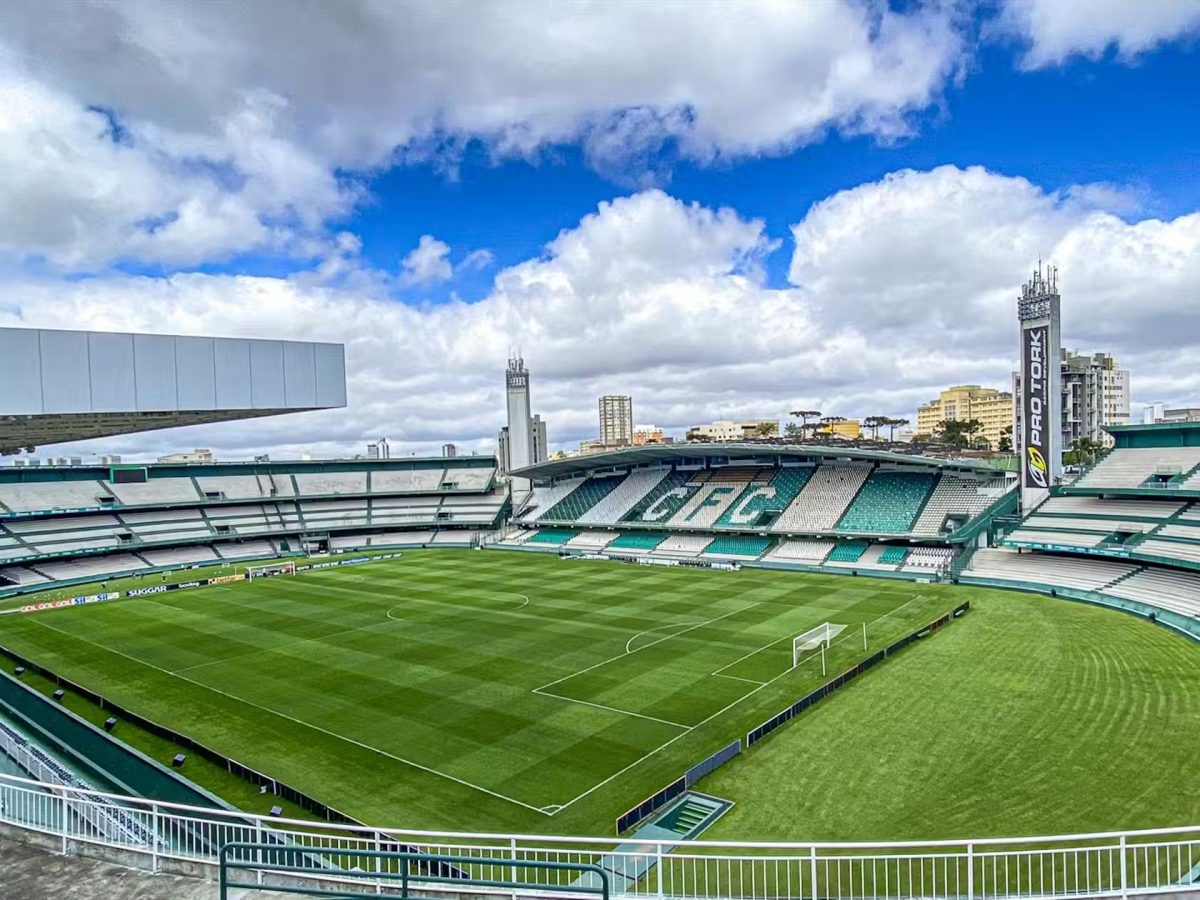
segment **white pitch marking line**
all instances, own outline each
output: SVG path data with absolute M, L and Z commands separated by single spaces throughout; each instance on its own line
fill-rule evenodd
M 541 691 L 581 674 L 588 672 L 628 655 L 639 652 L 703 626 L 729 617 L 760 605 L 764 601 L 757 601 L 749 605 L 703 622 L 689 626 L 682 631 L 668 635 L 630 651 L 615 655 L 609 658 L 545 684 L 538 686 L 532 690 Z
M 744 701 L 776 681 L 795 670 L 793 666 L 784 670 L 769 680 L 750 690 L 742 696 L 695 725 L 689 730 L 671 738 L 658 747 L 611 775 L 574 798 L 561 805 L 558 811 L 565 809 L 604 786 L 696 729 L 701 727 Z M 925 595 L 918 596 L 872 621 L 866 624 L 873 625 Z M 831 645 L 854 635 L 848 630 L 831 642 Z
M 738 676 L 728 675 L 718 672 L 710 673 L 710 677 L 720 677 L 728 679 L 735 680 L 757 685 L 761 685 L 765 683 L 759 681 Z
M 45 627 L 70 637 L 78 639 L 104 650 L 126 658 L 135 663 L 149 667 L 197 686 L 289 721 L 415 768 L 544 815 L 554 815 L 540 808 L 500 793 L 407 759 L 297 718 L 178 674 L 115 649 L 40 621 Z
M 637 633 L 627 641 L 625 648 L 625 655 L 632 653 L 631 644 L 643 635 L 678 627 L 685 628 L 694 627 L 698 627 L 707 623 L 707 621 L 693 622 L 686 622 L 670 623 L 645 630 Z M 663 640 L 675 634 L 664 636 Z
M 682 729 L 690 730 L 692 726 L 690 726 L 656 717 L 585 700 L 569 697 L 548 692 L 537 689 L 533 689 L 531 693 L 546 697 L 583 705 L 656 722 Z

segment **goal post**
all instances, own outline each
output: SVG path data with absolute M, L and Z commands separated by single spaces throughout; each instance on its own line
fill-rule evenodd
M 251 566 L 247 566 L 247 576 L 250 581 L 256 578 L 271 577 L 279 575 L 296 575 L 296 566 L 294 562 L 288 562 Z
M 793 639 L 793 668 L 799 665 L 804 655 L 816 651 L 820 652 L 822 660 L 822 673 L 826 672 L 824 655 L 834 639 L 845 629 L 845 625 L 825 622 L 804 632 Z

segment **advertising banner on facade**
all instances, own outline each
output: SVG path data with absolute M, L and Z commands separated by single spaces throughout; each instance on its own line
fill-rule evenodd
M 1047 489 L 1050 485 L 1051 429 L 1058 425 L 1050 420 L 1053 407 L 1050 394 L 1051 382 L 1048 360 L 1050 329 L 1048 323 L 1022 328 L 1022 357 L 1020 411 L 1024 446 L 1021 463 L 1022 471 L 1022 487 L 1029 489 Z

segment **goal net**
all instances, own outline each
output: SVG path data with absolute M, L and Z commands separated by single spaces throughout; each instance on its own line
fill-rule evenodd
M 280 575 L 296 575 L 296 567 L 294 562 L 288 562 L 286 563 L 280 563 L 247 567 L 247 575 L 250 580 L 257 578 L 270 577 Z
M 809 652 L 827 649 L 833 640 L 847 626 L 826 622 L 797 636 L 793 640 L 793 668 L 800 663 L 803 655 Z

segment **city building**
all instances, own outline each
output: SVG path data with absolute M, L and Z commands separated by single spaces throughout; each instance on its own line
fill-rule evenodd
M 546 423 L 538 413 L 532 417 L 531 426 L 533 445 L 533 463 L 545 462 L 548 458 L 548 440 Z
M 390 459 L 390 448 L 386 438 L 382 438 L 375 442 L 369 443 L 367 447 L 367 458 L 372 460 L 385 459 Z
M 497 442 L 497 452 L 498 474 L 502 475 L 506 474 L 508 470 L 509 450 L 509 430 L 507 426 L 504 426 L 499 430 Z
M 636 446 L 642 446 L 648 444 L 663 444 L 672 443 L 673 439 L 665 435 L 663 428 L 652 425 L 635 426 L 633 433 L 632 444 Z
M 777 436 L 779 432 L 779 423 L 775 420 L 756 419 L 738 421 L 720 420 L 704 425 L 695 425 L 687 430 L 685 439 L 690 442 L 727 442 Z
M 1068 451 L 1080 438 L 1088 438 L 1107 447 L 1112 446 L 1114 439 L 1103 429 L 1107 426 L 1127 425 L 1131 423 L 1130 371 L 1119 368 L 1115 358 L 1107 353 L 1082 354 L 1063 348 L 1060 355 L 1061 411 L 1061 448 Z M 1019 373 L 1013 373 L 1014 392 L 1019 396 L 1021 381 Z M 1014 426 L 1019 430 L 1019 420 Z
M 531 415 L 529 373 L 520 357 L 509 358 L 506 374 L 506 401 L 507 423 L 500 431 L 498 437 L 498 465 L 501 475 L 538 462 L 544 462 L 548 457 L 548 440 L 546 424 L 540 415 Z M 530 486 L 525 479 L 514 480 L 513 487 L 519 490 L 528 490 Z
M 199 464 L 212 463 L 216 460 L 211 450 L 198 448 L 189 452 L 181 452 L 159 457 L 156 461 L 161 464 Z
M 1143 411 L 1143 424 L 1162 424 L 1200 421 L 1200 408 L 1193 407 L 1177 408 L 1168 408 L 1161 402 L 1146 405 Z
M 816 434 L 824 436 L 834 437 L 849 440 L 855 440 L 862 437 L 862 424 L 860 419 L 843 419 L 839 421 L 816 423 L 815 428 Z
M 1014 394 L 978 385 L 957 385 L 942 391 L 938 398 L 918 407 L 916 433 L 923 435 L 933 435 L 941 421 L 961 421 L 978 420 L 981 424 L 980 437 L 986 440 L 991 449 L 998 450 L 1006 431 L 1013 425 L 1014 413 Z
M 82 457 L 75 457 L 58 456 L 54 457 L 49 457 L 46 461 L 47 466 L 78 466 L 82 465 Z
M 119 465 L 122 461 L 122 457 L 119 455 L 101 455 L 98 462 L 102 465 Z
M 455 458 L 457 455 L 457 446 L 453 443 L 445 443 L 442 448 L 442 456 L 448 458 Z
M 609 446 L 616 447 L 628 446 L 633 442 L 634 432 L 632 398 L 628 396 L 606 395 L 599 398 L 599 411 L 600 441 Z

